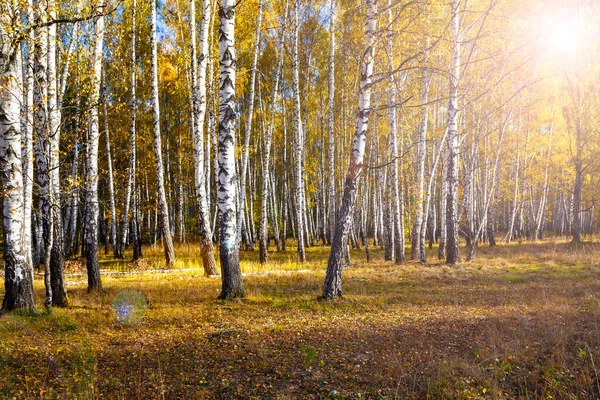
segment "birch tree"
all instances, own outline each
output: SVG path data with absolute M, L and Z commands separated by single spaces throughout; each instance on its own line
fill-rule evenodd
M 92 82 L 92 91 L 89 102 L 93 105 L 90 110 L 90 125 L 86 143 L 85 166 L 85 251 L 88 281 L 88 291 L 102 290 L 102 285 L 98 260 L 98 216 L 99 212 L 98 195 L 98 163 L 99 131 L 99 117 L 98 112 L 100 96 L 103 60 L 104 28 L 105 30 L 104 17 L 101 13 L 94 20 L 94 42 L 92 64 L 93 69 Z
M 390 134 L 392 165 L 390 178 L 392 182 L 392 200 L 391 221 L 393 225 L 394 234 L 392 238 L 392 245 L 394 249 L 395 261 L 397 264 L 403 262 L 405 257 L 404 246 L 404 233 L 403 214 L 401 211 L 401 202 L 399 184 L 399 164 L 400 162 L 398 152 L 398 128 L 396 102 L 396 98 L 395 94 L 397 89 L 395 77 L 393 73 L 392 56 L 394 53 L 394 42 L 391 27 L 393 23 L 392 6 L 392 0 L 388 0 L 388 23 L 390 30 L 388 37 L 389 67 L 390 72 L 388 93 L 390 126 Z
M 335 0 L 330 0 L 330 14 L 329 37 L 330 38 L 329 49 L 328 94 L 328 136 L 329 144 L 328 148 L 329 174 L 329 233 L 328 241 L 331 245 L 335 234 L 336 216 L 336 201 L 335 178 L 335 129 L 334 125 L 335 85 L 335 28 L 336 6 Z
M 270 185 L 270 173 L 269 169 L 272 138 L 273 138 L 275 110 L 279 96 L 279 83 L 281 78 L 283 66 L 283 56 L 284 52 L 283 45 L 283 41 L 285 36 L 288 8 L 288 2 L 286 0 L 284 13 L 277 42 L 278 55 L 275 70 L 275 79 L 273 85 L 271 97 L 271 107 L 269 108 L 268 115 L 269 122 L 263 143 L 264 153 L 262 159 L 262 189 L 260 223 L 259 242 L 260 262 L 264 264 L 268 259 L 268 251 L 267 247 L 268 237 L 268 206 L 270 197 L 275 195 L 274 185 Z M 273 213 L 274 229 L 277 241 L 276 217 L 277 219 L 274 203 L 273 206 Z
M 107 158 L 108 176 L 109 201 L 111 214 L 110 227 L 110 240 L 114 257 L 118 259 L 119 255 L 117 245 L 117 233 L 116 214 L 115 195 L 114 182 L 112 158 L 110 142 L 110 133 L 108 123 L 108 108 L 107 103 L 106 88 L 102 86 L 102 98 L 104 122 L 105 138 L 106 154 Z
M 421 95 L 420 100 L 423 105 L 421 112 L 421 120 L 418 132 L 416 171 L 416 191 L 415 195 L 416 211 L 413 224 L 411 243 L 411 258 L 414 260 L 421 260 L 425 258 L 424 249 L 424 242 L 425 238 L 421 236 L 421 225 L 426 223 L 426 219 L 424 219 L 425 179 L 425 165 L 427 149 L 427 136 L 429 112 L 427 104 L 429 100 L 429 92 L 431 80 L 430 74 L 427 67 L 429 55 L 430 38 L 428 32 L 425 42 L 425 50 L 424 65 L 421 69 Z M 429 29 L 429 14 L 427 9 L 426 11 L 427 27 Z M 429 7 L 426 3 L 425 8 Z
M 205 275 L 218 275 L 212 241 L 212 237 L 207 200 L 204 141 L 204 129 L 207 104 L 206 79 L 208 59 L 211 12 L 212 8 L 210 0 L 203 0 L 202 21 L 200 36 L 200 55 L 197 62 L 196 39 L 195 0 L 190 0 L 190 20 L 192 69 L 191 70 L 193 114 L 193 133 L 195 180 L 195 187 L 198 206 L 198 213 L 200 244 L 200 248 Z
M 34 50 L 34 122 L 33 126 L 35 137 L 35 159 L 39 194 L 38 199 L 38 209 L 40 222 L 38 226 L 38 236 L 43 238 L 38 249 L 40 262 L 44 267 L 44 279 L 46 291 L 45 304 L 48 307 L 52 305 L 51 258 L 53 239 L 53 228 L 50 169 L 51 155 L 48 121 L 48 75 L 47 71 L 48 65 L 48 26 L 40 26 L 35 29 L 36 44 Z M 36 9 L 35 21 L 37 25 L 43 25 L 47 23 L 48 17 L 45 12 L 40 12 L 39 1 L 34 4 Z
M 60 124 L 61 115 L 59 107 L 59 101 L 56 58 L 57 50 L 57 24 L 53 23 L 48 26 L 47 59 L 47 81 L 48 135 L 50 155 L 49 161 L 50 165 L 50 184 L 51 192 L 50 197 L 52 225 L 52 242 L 50 263 L 52 292 L 52 305 L 65 307 L 68 303 L 64 280 L 63 251 L 63 232 L 61 206 L 59 147 L 61 129 Z M 51 20 L 55 20 L 57 15 L 57 6 L 55 0 L 47 0 L 47 11 Z
M 26 258 L 32 267 L 34 266 L 32 250 L 32 228 L 33 190 L 34 171 L 33 164 L 33 135 L 34 113 L 34 64 L 35 30 L 31 29 L 27 36 L 27 45 L 28 51 L 25 60 L 25 83 L 23 103 L 25 107 L 24 129 L 21 133 L 23 142 L 22 149 L 24 153 L 22 154 L 23 188 L 24 201 L 23 202 L 23 208 L 24 212 L 23 217 L 23 245 Z M 34 23 L 34 19 L 33 0 L 27 0 L 27 23 L 30 24 Z
M 304 150 L 303 130 L 301 115 L 300 89 L 299 74 L 298 44 L 300 1 L 295 0 L 293 19 L 292 42 L 292 85 L 294 109 L 293 112 L 295 140 L 294 143 L 295 154 L 294 165 L 294 197 L 296 209 L 296 218 L 297 244 L 299 258 L 300 262 L 306 261 L 305 250 L 305 225 L 304 212 L 305 208 L 304 201 L 304 183 L 302 159 Z
M 358 186 L 358 180 L 364 169 L 364 159 L 368 125 L 371 108 L 371 88 L 374 66 L 377 20 L 377 0 L 366 0 L 367 14 L 365 32 L 365 49 L 361 61 L 360 82 L 358 96 L 358 110 L 356 120 L 356 125 L 349 165 L 345 180 L 344 191 L 339 211 L 339 216 L 328 262 L 322 297 L 326 299 L 331 299 L 342 297 L 342 273 L 347 237 L 351 227 Z
M 157 43 L 157 19 L 156 0 L 151 0 L 151 39 L 152 89 L 152 106 L 153 128 L 155 162 L 158 205 L 160 209 L 160 227 L 164 248 L 166 265 L 169 267 L 173 266 L 175 262 L 175 253 L 170 226 L 169 212 L 168 207 L 164 182 L 164 176 L 161 133 L 158 85 L 158 66 Z
M 450 264 L 458 262 L 459 254 L 458 207 L 458 161 L 459 153 L 458 130 L 458 88 L 460 76 L 460 29 L 459 12 L 460 0 L 454 0 L 452 4 L 451 18 L 452 40 L 452 64 L 450 72 L 450 89 L 449 94 L 448 117 L 447 163 L 446 176 L 447 193 L 446 196 L 446 227 L 447 231 L 446 262 Z
M 26 253 L 25 237 L 23 229 L 24 203 L 21 139 L 21 102 L 23 90 L 21 58 L 20 52 L 13 52 L 12 45 L 10 27 L 19 26 L 17 22 L 20 17 L 15 1 L 11 1 L 0 7 L 0 168 L 0 182 L 3 188 L 2 197 L 3 204 L 4 280 L 5 292 L 0 314 L 14 310 L 35 311 L 35 303 L 33 293 L 33 276 L 31 262 Z
M 131 115 L 129 131 L 129 148 L 130 152 L 129 161 L 127 185 L 125 199 L 122 232 L 118 252 L 120 258 L 124 258 L 124 251 L 128 240 L 129 224 L 129 211 L 132 210 L 132 233 L 134 250 L 133 261 L 137 260 L 139 255 L 139 239 L 137 234 L 136 207 L 135 197 L 136 179 L 136 163 L 137 159 L 136 154 L 136 129 L 137 107 L 136 87 L 137 73 L 136 42 L 136 18 L 137 0 L 132 0 L 131 13 L 132 18 L 131 27 L 131 47 L 130 56 L 131 60 L 130 81 L 130 111 Z
M 221 0 L 219 11 L 220 22 L 219 35 L 220 85 L 218 154 L 217 201 L 219 212 L 219 228 L 222 287 L 219 299 L 230 299 L 245 296 L 239 260 L 239 250 L 237 241 L 236 200 L 235 184 L 237 179 L 235 171 L 235 152 L 236 94 L 235 89 L 236 67 L 235 35 L 234 31 L 236 0 Z
M 239 190 L 240 201 L 239 202 L 240 206 L 238 210 L 237 223 L 237 231 L 238 245 L 241 241 L 242 217 L 244 213 L 244 207 L 246 199 L 246 188 L 248 164 L 250 139 L 251 134 L 254 109 L 257 67 L 260 44 L 263 9 L 263 0 L 258 0 L 258 10 L 256 19 L 252 66 L 250 72 L 250 77 L 248 107 L 248 111 L 246 119 L 243 153 L 241 163 L 241 176 Z

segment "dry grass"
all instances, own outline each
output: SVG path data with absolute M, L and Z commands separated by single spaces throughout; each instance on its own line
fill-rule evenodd
M 366 264 L 362 252 L 353 253 L 354 267 L 344 272 L 345 299 L 334 302 L 318 302 L 328 251 L 322 247 L 309 248 L 307 264 L 297 264 L 293 251 L 271 255 L 272 262 L 265 267 L 257 263 L 258 253 L 244 252 L 242 265 L 248 297 L 240 302 L 217 302 L 221 280 L 203 277 L 195 246 L 179 246 L 176 269 L 167 273 L 147 271 L 161 268 L 160 249 L 145 249 L 148 260 L 136 267 L 104 257 L 101 268 L 114 271 L 136 270 L 135 274 L 112 274 L 103 276 L 104 293 L 89 295 L 77 264 L 69 265 L 68 286 L 72 307 L 35 316 L 8 316 L 0 319 L 0 398 L 106 398 L 110 399 L 241 398 L 307 399 L 312 398 L 492 398 L 600 398 L 600 293 L 600 244 L 586 244 L 576 249 L 561 241 L 481 247 L 477 260 L 452 269 L 436 262 L 425 265 L 408 262 L 399 266 L 384 261 L 380 250 L 372 251 L 374 262 Z M 140 310 L 141 319 L 128 322 L 113 312 L 132 291 L 144 294 L 148 308 Z M 42 304 L 43 282 L 36 279 L 37 304 Z

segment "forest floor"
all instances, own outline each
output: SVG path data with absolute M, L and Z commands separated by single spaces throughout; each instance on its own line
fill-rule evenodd
M 482 247 L 476 260 L 451 268 L 433 259 L 426 265 L 408 261 L 401 265 L 383 261 L 382 251 L 371 246 L 373 262 L 366 263 L 363 251 L 352 251 L 354 267 L 344 270 L 344 300 L 319 302 L 329 248 L 311 247 L 306 264 L 297 264 L 291 242 L 287 253 L 271 253 L 271 262 L 264 267 L 257 263 L 258 252 L 241 252 L 247 298 L 239 301 L 217 301 L 221 279 L 203 277 L 195 245 L 179 245 L 177 266 L 167 274 L 160 271 L 161 248 L 144 248 L 147 259 L 137 265 L 102 257 L 102 270 L 137 273 L 103 275 L 104 292 L 88 295 L 80 261 L 68 263 L 67 280 L 71 307 L 33 315 L 10 315 L 0 318 L 0 398 L 213 399 L 294 399 L 341 398 L 398 399 L 548 398 L 563 399 L 600 398 L 600 243 L 587 243 L 576 248 L 561 240 Z M 43 304 L 43 280 L 36 276 L 35 287 L 38 305 Z

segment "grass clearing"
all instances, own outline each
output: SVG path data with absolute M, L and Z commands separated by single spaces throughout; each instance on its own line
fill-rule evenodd
M 315 247 L 307 249 L 308 263 L 297 264 L 294 253 L 271 253 L 271 262 L 263 267 L 257 262 L 258 252 L 242 252 L 242 266 L 248 298 L 240 301 L 217 301 L 221 279 L 203 277 L 195 246 L 186 245 L 178 247 L 178 263 L 173 271 L 161 272 L 161 248 L 145 248 L 146 261 L 136 266 L 104 257 L 101 268 L 107 272 L 135 272 L 103 275 L 104 293 L 87 295 L 85 277 L 78 274 L 82 265 L 73 262 L 68 268 L 68 289 L 72 307 L 34 316 L 9 315 L 0 319 L 0 398 L 82 398 L 135 399 L 213 398 L 234 399 L 349 398 L 396 399 L 600 398 L 600 244 L 589 243 L 576 250 L 561 240 L 480 248 L 477 260 L 452 269 L 436 261 L 426 265 L 410 262 L 399 265 L 384 261 L 382 251 L 371 246 L 373 262 L 366 264 L 363 252 L 353 251 L 353 267 L 344 271 L 345 299 L 332 302 L 318 302 L 329 248 Z M 43 304 L 43 280 L 34 281 L 38 304 Z M 147 303 L 140 305 L 136 293 L 143 295 Z

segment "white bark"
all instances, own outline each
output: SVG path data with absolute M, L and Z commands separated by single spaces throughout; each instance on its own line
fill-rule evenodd
M 329 164 L 329 224 L 328 241 L 331 243 L 335 234 L 336 210 L 335 170 L 335 128 L 334 124 L 335 84 L 335 29 L 336 5 L 335 0 L 330 0 L 330 18 L 329 35 L 330 39 L 329 54 L 328 91 L 328 136 L 329 144 L 328 148 Z
M 136 59 L 136 14 L 137 0 L 132 0 L 132 8 L 131 13 L 132 17 L 131 28 L 131 52 L 130 56 L 131 60 L 130 83 L 130 110 L 131 114 L 129 134 L 129 144 L 130 152 L 128 176 L 127 186 L 125 198 L 122 230 L 121 239 L 118 250 L 118 256 L 123 259 L 128 237 L 129 221 L 129 210 L 135 208 L 135 202 L 132 198 L 135 192 L 136 162 L 136 104 L 137 100 L 136 95 L 137 57 Z M 133 232 L 134 237 L 136 237 L 136 232 Z M 135 247 L 139 244 L 134 242 Z M 134 213 L 132 211 L 132 220 Z
M 219 226 L 221 270 L 222 278 L 222 290 L 219 297 L 223 299 L 245 296 L 239 262 L 239 251 L 237 243 L 236 198 L 235 147 L 236 100 L 235 96 L 236 60 L 234 27 L 235 23 L 235 0 L 221 0 L 219 12 L 220 19 L 219 40 L 220 72 L 220 86 L 218 162 L 217 201 L 220 213 Z
M 11 41 L 6 39 L 9 34 L 4 28 L 20 15 L 15 3 L 11 2 L 4 7 L 0 6 L 0 38 L 5 38 L 0 40 L 0 94 L 0 164 L 3 205 L 3 226 L 5 274 L 5 293 L 0 313 L 17 309 L 34 309 L 32 264 L 26 254 L 26 249 L 24 245 L 23 222 L 23 208 L 24 200 L 22 166 L 21 133 L 21 104 L 23 90 L 21 56 L 19 50 L 9 57 L 11 50 Z
M 446 203 L 446 227 L 447 231 L 446 262 L 450 264 L 458 262 L 459 252 L 458 211 L 458 164 L 459 160 L 458 125 L 458 89 L 460 77 L 460 39 L 459 12 L 460 0 L 454 0 L 452 4 L 452 43 L 453 47 L 452 52 L 452 67 L 450 73 L 450 87 L 448 111 L 448 136 L 447 147 L 448 151 L 446 179 L 447 190 Z
M 260 263 L 266 263 L 268 258 L 267 246 L 268 236 L 268 219 L 267 215 L 269 198 L 275 195 L 275 190 L 269 183 L 269 169 L 271 146 L 274 127 L 275 108 L 278 102 L 279 87 L 283 66 L 283 56 L 284 52 L 283 45 L 283 41 L 285 36 L 288 6 L 286 0 L 284 14 L 277 43 L 278 55 L 275 72 L 275 80 L 273 84 L 271 102 L 268 112 L 268 116 L 267 131 L 264 140 L 264 154 L 262 160 L 262 185 L 260 230 L 259 234 L 260 246 Z M 273 212 L 274 232 L 276 229 L 276 211 L 273 204 Z M 277 243 L 278 241 L 277 232 L 275 232 Z
M 103 111 L 104 119 L 105 139 L 108 173 L 109 195 L 109 199 L 111 214 L 111 228 L 110 239 L 114 256 L 116 259 L 119 255 L 117 247 L 117 232 L 116 209 L 115 203 L 114 182 L 111 150 L 110 141 L 110 132 L 108 122 L 108 114 L 106 94 L 105 95 L 106 88 L 102 86 L 103 96 Z
M 240 208 L 238 209 L 237 224 L 237 238 L 238 246 L 241 242 L 241 236 L 242 218 L 244 211 L 248 165 L 250 137 L 252 130 L 253 115 L 255 98 L 255 93 L 257 66 L 260 45 L 263 7 L 263 0 L 258 0 L 258 9 L 255 28 L 255 34 L 253 50 L 253 57 L 250 75 L 249 97 L 248 112 L 246 118 L 244 143 L 241 170 L 241 176 L 239 192 L 240 200 Z
M 34 177 L 33 168 L 33 135 L 34 113 L 34 60 L 35 34 L 35 30 L 30 30 L 27 37 L 27 44 L 28 52 L 26 60 L 26 80 L 24 102 L 26 107 L 25 114 L 25 130 L 21 132 L 23 144 L 22 148 L 23 180 L 23 190 L 24 198 L 23 207 L 24 211 L 23 218 L 23 242 L 24 252 L 29 264 L 33 267 L 32 242 L 32 223 L 33 193 L 33 181 Z M 28 23 L 34 23 L 33 0 L 27 0 L 27 19 Z
M 294 108 L 293 115 L 294 123 L 295 141 L 294 145 L 295 149 L 294 168 L 294 197 L 296 209 L 296 224 L 299 261 L 304 262 L 306 258 L 305 253 L 305 247 L 304 188 L 303 166 L 302 161 L 304 150 L 303 129 L 301 117 L 301 106 L 300 97 L 299 74 L 298 43 L 299 23 L 299 11 L 300 4 L 299 0 L 295 0 L 294 11 L 294 18 L 292 36 L 292 74 L 293 80 L 292 84 Z
M 354 207 L 356 203 L 358 180 L 364 169 L 364 159 L 366 143 L 366 137 L 371 109 L 371 86 L 374 67 L 377 20 L 377 0 L 366 0 L 367 16 L 365 31 L 365 48 L 361 62 L 360 80 L 358 96 L 358 110 L 356 118 L 356 125 L 351 155 L 345 182 L 345 187 L 339 212 L 339 217 L 328 263 L 323 292 L 323 298 L 328 299 L 342 297 L 342 269 L 344 261 L 344 256 L 347 252 L 347 237 L 353 223 Z
M 392 182 L 392 203 L 391 216 L 394 229 L 394 234 L 392 238 L 392 245 L 394 249 L 395 261 L 397 263 L 403 262 L 405 257 L 404 246 L 404 233 L 403 214 L 401 211 L 399 181 L 399 166 L 400 162 L 398 152 L 397 112 L 395 107 L 396 99 L 395 93 L 397 89 L 395 77 L 393 73 L 393 58 L 394 50 L 393 31 L 391 31 L 393 20 L 391 5 L 392 0 L 388 0 L 388 21 L 390 32 L 388 36 L 389 68 L 390 75 L 388 93 L 388 101 L 391 108 L 389 110 L 391 147 L 392 169 L 390 178 Z
M 90 126 L 86 144 L 85 171 L 85 222 L 84 226 L 85 232 L 85 249 L 88 279 L 88 291 L 101 290 L 102 286 L 98 261 L 98 216 L 99 212 L 98 197 L 98 166 L 99 126 L 98 106 L 100 99 L 100 90 L 102 73 L 104 32 L 104 16 L 100 15 L 94 21 L 94 35 L 92 89 L 90 100 L 92 106 L 90 110 Z
M 160 208 L 160 226 L 162 234 L 165 253 L 165 259 L 167 266 L 172 266 L 175 262 L 175 254 L 172 239 L 168 207 L 164 182 L 164 177 L 160 120 L 158 84 L 158 66 L 157 43 L 157 22 L 156 0 L 151 0 L 151 39 L 152 89 L 152 107 L 153 125 L 154 147 L 156 171 L 158 203 Z
M 44 267 L 44 279 L 46 291 L 45 305 L 49 307 L 52 303 L 51 269 L 50 265 L 53 235 L 53 225 L 51 197 L 51 181 L 50 170 L 51 154 L 48 117 L 48 76 L 47 72 L 48 54 L 48 27 L 40 27 L 35 30 L 36 44 L 34 51 L 34 120 L 35 146 L 37 174 L 37 182 L 39 189 L 39 204 L 38 208 L 40 221 L 38 235 L 44 239 L 38 249 L 40 262 Z M 47 21 L 47 14 L 39 11 L 41 2 L 37 1 L 34 6 L 38 10 L 35 18 L 36 22 L 42 24 Z
M 50 151 L 50 185 L 51 191 L 50 200 L 52 216 L 53 234 L 50 269 L 51 267 L 52 304 L 58 306 L 67 306 L 67 298 L 64 280 L 62 248 L 63 250 L 63 235 L 61 206 L 59 148 L 60 135 L 61 129 L 60 125 L 61 115 L 59 107 L 56 57 L 57 35 L 57 24 L 48 25 L 47 49 L 47 78 L 48 136 Z M 55 0 L 47 0 L 47 11 L 51 20 L 56 19 L 57 13 Z
M 208 276 L 218 274 L 214 255 L 207 197 L 205 167 L 204 130 L 207 105 L 206 80 L 209 51 L 209 38 L 211 15 L 211 0 L 203 0 L 203 13 L 200 37 L 200 56 L 196 62 L 196 43 L 195 0 L 190 0 L 190 9 L 191 52 L 192 64 L 191 78 L 192 82 L 193 124 L 194 165 L 195 169 L 195 189 L 198 206 L 198 211 L 201 254 L 203 261 L 204 273 Z

